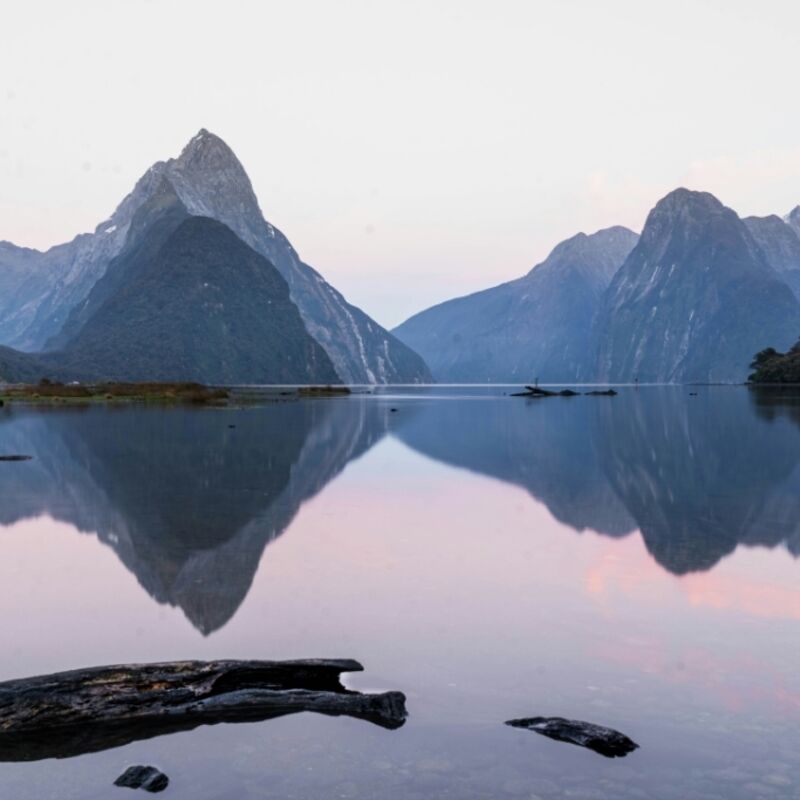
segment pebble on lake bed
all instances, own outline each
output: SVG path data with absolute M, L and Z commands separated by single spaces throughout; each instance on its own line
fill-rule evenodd
M 163 773 L 154 767 L 138 765 L 129 767 L 125 772 L 114 781 L 114 785 L 134 789 L 142 789 L 151 793 L 155 793 L 163 791 L 169 784 L 169 778 Z

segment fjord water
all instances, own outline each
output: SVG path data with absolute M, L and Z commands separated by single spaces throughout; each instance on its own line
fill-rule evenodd
M 165 796 L 209 800 L 264 798 L 800 798 L 800 407 L 790 398 L 757 395 L 741 387 L 620 388 L 619 397 L 510 398 L 505 388 L 431 387 L 232 409 L 172 408 L 0 409 L 0 454 L 29 453 L 29 462 L 0 463 L 0 622 L 4 636 L 0 680 L 112 663 L 197 658 L 355 657 L 366 670 L 347 679 L 352 689 L 405 691 L 410 718 L 393 732 L 358 720 L 302 714 L 259 723 L 206 727 L 66 760 L 0 764 L 0 797 L 91 800 L 124 796 L 112 781 L 131 764 L 155 764 L 172 780 Z M 503 725 L 504 720 L 537 715 L 564 716 L 616 727 L 641 745 L 631 756 L 618 760 Z

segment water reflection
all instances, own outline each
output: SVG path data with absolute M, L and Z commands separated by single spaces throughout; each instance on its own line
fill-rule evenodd
M 800 556 L 800 427 L 793 393 L 766 396 L 740 389 L 701 389 L 693 396 L 686 388 L 622 391 L 617 398 L 559 398 L 531 401 L 500 396 L 443 400 L 419 395 L 353 397 L 334 401 L 287 402 L 243 410 L 173 409 L 4 409 L 0 414 L 0 452 L 33 454 L 33 461 L 4 466 L 0 490 L 0 524 L 45 514 L 93 534 L 110 547 L 155 601 L 180 608 L 195 628 L 207 636 L 230 621 L 247 595 L 265 547 L 288 527 L 303 502 L 315 495 L 352 460 L 367 451 L 390 430 L 405 443 L 430 458 L 523 487 L 558 520 L 578 532 L 589 530 L 614 538 L 639 531 L 649 552 L 662 567 L 675 575 L 708 570 L 740 545 L 783 547 Z M 389 411 L 400 402 L 400 414 Z
M 0 414 L 0 450 L 35 455 L 33 460 L 4 470 L 0 487 L 0 524 L 45 514 L 96 535 L 111 548 L 155 601 L 180 607 L 194 626 L 206 635 L 226 625 L 245 598 L 265 547 L 285 530 L 303 502 L 317 493 L 351 461 L 371 447 L 386 431 L 386 408 L 363 402 L 282 403 L 240 411 L 189 409 L 16 409 Z
M 487 402 L 429 403 L 401 419 L 395 433 L 408 445 L 432 458 L 519 485 L 545 504 L 554 516 L 577 531 L 589 529 L 608 536 L 624 536 L 638 529 L 649 552 L 663 568 L 675 574 L 707 570 L 740 545 L 785 546 L 793 555 L 800 555 L 800 432 L 781 411 L 785 406 L 772 399 L 766 412 L 758 397 L 740 388 L 701 389 L 692 395 L 687 388 L 623 390 L 617 398 L 558 398 L 528 401 L 503 399 Z

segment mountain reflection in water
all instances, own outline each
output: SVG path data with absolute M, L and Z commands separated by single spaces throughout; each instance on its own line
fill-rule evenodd
M 376 404 L 282 403 L 239 411 L 175 408 L 16 409 L 0 414 L 0 441 L 3 451 L 35 454 L 27 470 L 7 470 L 0 484 L 0 524 L 45 514 L 70 524 L 109 545 L 155 601 L 180 607 L 194 626 L 207 635 L 227 624 L 247 595 L 265 547 L 285 530 L 303 502 L 317 493 L 351 460 L 369 449 L 386 431 L 386 410 Z
M 4 467 L 0 490 L 0 524 L 45 514 L 96 535 L 113 550 L 155 601 L 180 607 L 196 629 L 207 635 L 223 627 L 234 615 L 247 594 L 265 548 L 288 527 L 303 502 L 320 492 L 352 459 L 359 457 L 390 432 L 416 451 L 435 460 L 523 487 L 557 519 L 575 530 L 622 538 L 638 530 L 649 552 L 663 568 L 674 574 L 708 570 L 739 546 L 785 547 L 796 557 L 800 552 L 800 408 L 789 395 L 776 399 L 738 388 L 700 389 L 695 397 L 684 387 L 622 391 L 617 398 L 554 398 L 530 401 L 502 396 L 498 390 L 476 397 L 431 398 L 422 390 L 343 399 L 278 403 L 244 410 L 175 408 L 4 409 L 0 414 L 0 452 L 33 454 L 33 461 Z
M 545 505 L 558 520 L 579 532 L 588 529 L 616 538 L 639 530 L 649 552 L 662 567 L 675 575 L 707 570 L 740 545 L 775 547 L 783 544 L 794 556 L 800 555 L 800 432 L 781 411 L 788 399 L 771 401 L 765 413 L 762 395 L 739 387 L 702 389 L 694 396 L 686 386 L 622 390 L 617 398 L 502 399 L 495 402 L 430 403 L 403 418 L 397 434 L 405 443 L 431 458 L 521 486 Z

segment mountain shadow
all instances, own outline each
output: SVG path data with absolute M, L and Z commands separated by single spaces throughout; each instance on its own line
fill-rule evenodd
M 386 408 L 352 399 L 342 402 L 290 402 L 240 411 L 183 408 L 155 409 L 5 409 L 0 412 L 0 450 L 34 455 L 34 459 L 7 473 L 0 485 L 0 524 L 45 514 L 69 523 L 109 545 L 155 601 L 179 607 L 194 626 L 206 636 L 229 622 L 246 596 L 266 546 L 288 527 L 302 503 L 316 494 L 352 460 L 367 451 L 386 431 Z

